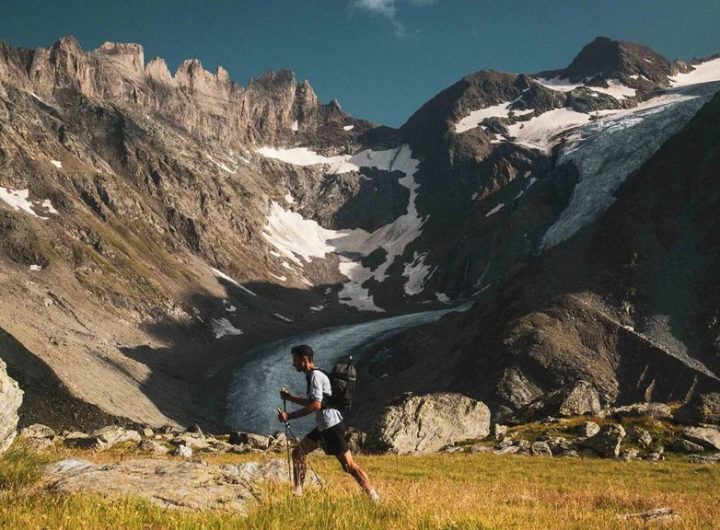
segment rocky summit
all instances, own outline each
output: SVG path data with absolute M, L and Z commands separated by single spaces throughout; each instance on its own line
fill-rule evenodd
M 258 346 L 335 326 L 351 325 L 433 309 L 462 308 L 433 323 L 373 333 L 355 350 L 360 377 L 350 422 L 367 430 L 381 416 L 404 432 L 401 444 L 421 448 L 424 430 L 395 420 L 436 408 L 444 426 L 429 450 L 460 440 L 443 408 L 478 408 L 472 439 L 487 435 L 491 414 L 512 423 L 609 410 L 640 402 L 686 402 L 687 421 L 716 423 L 716 394 L 720 386 L 720 294 L 717 284 L 720 192 L 720 57 L 673 62 L 642 45 L 599 38 L 584 47 L 568 67 L 529 75 L 483 70 L 467 75 L 423 104 L 398 130 L 350 116 L 336 100 L 323 104 L 309 84 L 288 71 L 269 71 L 241 86 L 222 66 L 209 73 L 198 60 L 185 60 L 173 74 L 161 58 L 146 59 L 139 44 L 106 43 L 89 52 L 69 36 L 46 48 L 28 50 L 0 42 L 0 355 L 23 394 L 10 384 L 9 431 L 35 424 L 80 434 L 63 439 L 96 447 L 141 438 L 133 426 L 198 425 L 209 431 L 223 431 L 235 373 Z M 615 456 L 622 436 L 608 427 L 590 438 L 589 446 Z M 201 433 L 185 433 L 173 445 L 181 452 L 202 443 Z M 387 414 L 386 406 L 405 392 L 451 399 L 413 398 Z M 539 441 L 532 454 L 551 453 L 558 440 Z M 248 381 L 270 381 L 244 364 Z M 237 432 L 258 447 L 271 439 Z M 232 428 L 241 432 L 243 419 L 234 417 Z

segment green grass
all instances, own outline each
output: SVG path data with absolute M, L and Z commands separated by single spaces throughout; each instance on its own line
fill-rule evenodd
M 0 508 L 0 528 L 13 528 L 264 529 L 440 529 L 455 530 L 478 529 L 595 529 L 648 527 L 639 521 L 621 521 L 617 516 L 663 507 L 674 509 L 680 519 L 668 524 L 653 523 L 653 527 L 695 529 L 716 527 L 720 517 L 720 466 L 691 464 L 681 459 L 657 463 L 570 458 L 556 458 L 483 454 L 440 454 L 417 456 L 357 456 L 384 499 L 380 505 L 371 504 L 331 457 L 312 456 L 312 464 L 330 486 L 326 490 L 310 487 L 303 498 L 291 496 L 288 484 L 270 484 L 263 487 L 263 501 L 250 506 L 247 516 L 223 512 L 184 512 L 162 509 L 135 498 L 108 500 L 92 494 L 61 495 L 48 492 L 37 482 L 39 465 L 71 455 L 100 462 L 139 457 L 133 452 L 91 453 L 60 448 L 41 458 L 13 449 L 0 459 L 4 493 Z M 203 458 L 211 463 L 248 461 L 264 456 L 254 455 L 208 455 Z M 282 454 L 264 458 L 284 458 Z
M 0 490 L 16 490 L 30 486 L 38 482 L 42 475 L 42 467 L 46 464 L 52 461 L 50 455 L 41 455 L 29 450 L 20 442 L 15 442 L 11 448 L 4 454 L 0 460 Z

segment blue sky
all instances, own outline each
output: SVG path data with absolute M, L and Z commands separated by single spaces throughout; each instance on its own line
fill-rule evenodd
M 646 44 L 670 59 L 700 57 L 720 52 L 720 0 L 271 0 L 197 1 L 185 0 L 66 1 L 3 0 L 0 10 L 0 39 L 21 47 L 48 46 L 64 35 L 73 34 L 85 49 L 94 49 L 105 41 L 136 42 L 144 45 L 146 61 L 155 56 L 164 57 L 173 71 L 184 58 L 198 58 L 209 71 L 222 64 L 240 84 L 270 68 L 292 68 L 299 79 L 308 79 L 323 102 L 336 97 L 351 115 L 398 127 L 425 101 L 466 74 L 482 69 L 529 73 L 566 66 L 583 46 L 599 35 Z

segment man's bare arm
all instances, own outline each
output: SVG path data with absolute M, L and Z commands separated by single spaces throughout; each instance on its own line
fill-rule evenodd
M 283 422 L 292 419 L 296 419 L 307 415 L 322 409 L 322 403 L 320 400 L 312 401 L 306 399 L 302 401 L 308 402 L 304 407 L 298 410 L 289 413 L 281 411 L 278 412 L 278 419 Z

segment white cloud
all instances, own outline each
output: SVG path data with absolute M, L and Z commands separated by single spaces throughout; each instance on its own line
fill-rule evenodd
M 392 19 L 396 14 L 395 0 L 355 0 L 355 4 L 357 7 L 364 8 L 372 12 L 379 13 Z
M 397 4 L 400 2 L 406 2 L 411 5 L 419 7 L 432 5 L 436 0 L 353 0 L 354 7 L 365 9 L 370 12 L 384 16 L 390 20 L 395 30 L 396 36 L 401 37 L 405 36 L 406 32 L 404 24 L 397 19 Z

